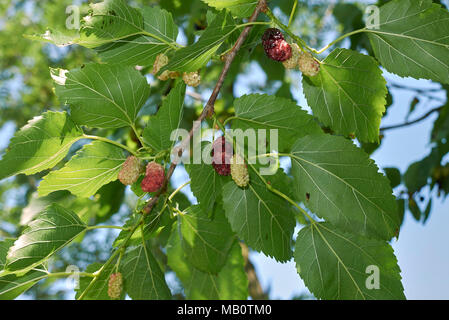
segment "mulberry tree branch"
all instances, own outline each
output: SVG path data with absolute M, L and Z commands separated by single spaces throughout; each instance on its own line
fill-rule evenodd
M 244 243 L 240 243 L 242 249 L 242 253 L 245 263 L 245 271 L 247 275 L 248 279 L 248 288 L 249 294 L 253 300 L 269 300 L 269 295 L 263 289 L 259 280 L 254 266 L 249 258 L 249 249 Z
M 442 110 L 444 106 L 442 106 L 432 109 L 422 116 L 414 120 L 405 122 L 400 124 L 393 125 L 384 127 L 381 127 L 380 130 L 382 132 L 389 130 L 401 128 L 409 126 L 422 121 L 424 120 L 433 114 L 433 113 L 438 112 Z
M 233 61 L 248 35 L 253 26 L 252 24 L 248 24 L 242 31 L 233 47 L 224 57 L 224 65 L 218 80 L 210 97 L 204 107 L 202 112 L 190 131 L 188 137 L 184 139 L 180 145 L 174 150 L 180 158 L 184 149 L 186 148 L 194 134 L 200 127 L 202 121 L 214 114 L 214 106 L 219 93 L 224 83 L 225 79 Z M 170 179 L 177 165 L 177 162 L 172 162 L 167 172 L 166 177 L 160 190 L 152 197 L 143 210 L 143 214 L 149 214 L 157 203 L 161 195 L 165 193 Z M 254 22 L 257 18 L 259 14 L 267 8 L 266 0 L 259 0 L 259 1 L 253 13 L 249 19 L 248 23 Z

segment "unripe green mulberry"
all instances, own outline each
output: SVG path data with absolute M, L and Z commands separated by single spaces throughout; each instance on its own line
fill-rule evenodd
M 129 156 L 125 161 L 122 166 L 122 168 L 119 173 L 118 175 L 118 179 L 125 185 L 131 185 L 135 183 L 138 179 L 143 170 L 143 166 L 141 162 L 137 157 L 133 156 Z
M 118 272 L 118 273 L 111 274 L 109 279 L 108 286 L 108 295 L 110 298 L 115 300 L 120 299 L 122 291 L 123 283 L 123 281 L 122 274 Z
M 319 73 L 320 69 L 320 63 L 316 60 L 314 58 L 311 53 L 307 52 L 301 52 L 298 61 L 298 67 L 303 74 L 310 77 L 316 76 Z
M 248 185 L 249 181 L 249 176 L 247 166 L 244 161 L 244 160 L 240 155 L 236 154 L 234 154 L 234 155 L 231 162 L 231 174 L 232 178 L 236 184 L 240 187 L 245 187 Z
M 298 65 L 298 61 L 300 56 L 300 52 L 301 52 L 299 47 L 296 43 L 292 43 L 294 44 L 291 44 L 292 52 L 292 56 L 288 59 L 282 62 L 285 68 L 289 69 L 293 69 L 297 67 Z

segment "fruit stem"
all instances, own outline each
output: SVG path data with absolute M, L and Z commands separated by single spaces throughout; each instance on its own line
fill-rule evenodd
M 317 50 L 313 48 L 308 48 L 312 51 L 317 54 L 320 54 L 327 50 L 332 46 L 337 43 L 346 38 L 359 33 L 366 32 L 367 30 L 366 28 L 362 28 L 362 29 L 355 30 L 351 32 L 345 34 L 336 39 L 321 49 L 319 50 Z
M 236 28 L 247 27 L 245 26 L 260 25 L 271 25 L 271 22 L 264 22 L 258 21 L 260 22 L 250 22 L 237 25 Z
M 223 126 L 226 126 L 228 122 L 234 120 L 234 119 L 238 119 L 238 116 L 233 116 L 229 117 L 226 119 L 225 120 L 223 123 Z
M 168 198 L 169 201 L 171 201 L 176 194 L 186 186 L 190 184 L 191 182 L 190 180 L 186 182 L 180 186 L 175 190 L 172 192 Z

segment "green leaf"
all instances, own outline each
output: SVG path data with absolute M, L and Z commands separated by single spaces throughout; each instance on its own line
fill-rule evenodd
M 91 8 L 91 14 L 83 18 L 84 22 L 81 29 L 81 37 L 75 42 L 81 45 L 92 48 L 98 47 L 103 44 L 119 40 L 134 34 L 138 34 L 143 28 L 143 19 L 141 14 L 138 10 L 128 6 L 124 0 L 106 0 L 102 2 L 94 4 L 90 4 Z
M 226 9 L 230 11 L 233 15 L 238 17 L 245 18 L 251 16 L 258 2 L 257 0 L 203 0 L 206 4 L 219 10 Z
M 161 270 L 158 263 L 149 249 L 147 243 L 142 243 L 142 244 L 126 252 L 123 258 L 120 269 L 124 276 L 125 290 L 132 299 L 137 300 L 164 300 L 171 299 L 171 293 L 165 281 L 164 274 Z
M 183 114 L 183 109 L 186 86 L 183 82 L 179 82 L 170 92 L 163 102 L 162 106 L 158 111 L 156 115 L 151 117 L 143 133 L 144 141 L 156 152 L 162 151 L 167 149 L 171 149 L 175 142 L 170 139 L 172 132 L 180 127 Z
M 171 13 L 157 7 L 145 7 L 142 11 L 144 22 L 144 26 L 141 34 L 114 41 L 99 47 L 96 50 L 103 61 L 111 63 L 119 63 L 122 65 L 141 65 L 143 66 L 152 65 L 157 55 L 177 48 L 176 40 L 178 33 L 178 28 L 175 24 Z
M 292 236 L 295 225 L 295 221 L 290 207 L 286 201 L 268 190 L 263 182 L 251 167 L 248 169 L 250 176 L 250 182 L 247 188 L 243 189 L 239 187 L 232 181 L 227 183 L 223 189 L 223 196 L 225 213 L 231 225 L 232 230 L 241 238 L 253 249 L 259 251 L 282 262 L 289 260 L 291 257 Z
M 378 172 L 378 168 L 372 160 L 360 149 L 355 146 L 352 142 L 341 137 L 326 135 L 312 135 L 300 139 L 294 144 L 291 155 L 292 163 L 292 171 L 298 196 L 311 211 L 345 231 L 381 239 L 389 240 L 395 235 L 399 225 L 398 211 L 389 180 Z
M 62 207 L 57 204 L 52 204 L 39 214 L 28 226 L 10 249 L 7 256 L 6 267 L 6 271 L 17 271 L 26 269 L 28 270 L 42 263 L 56 252 L 70 243 L 75 238 L 88 228 L 79 218 L 75 213 Z
M 421 221 L 422 211 L 415 199 L 412 197 L 410 197 L 408 203 L 408 208 L 416 221 Z
M 430 198 L 424 212 L 423 213 L 423 224 L 425 224 L 430 215 L 430 213 L 432 209 L 432 198 Z
M 142 238 L 148 240 L 152 237 L 159 235 L 162 230 L 166 229 L 171 230 L 171 226 L 174 219 L 171 218 L 169 211 L 167 207 L 162 211 L 161 211 L 164 205 L 164 199 L 161 199 L 152 210 L 144 219 L 143 228 L 138 228 L 131 236 L 128 241 L 128 246 L 139 246 L 142 242 Z M 141 217 L 140 213 L 136 213 L 127 219 L 124 225 L 124 227 L 129 229 L 127 230 L 122 230 L 115 240 L 114 239 L 113 247 L 117 247 L 122 244 L 124 240 L 128 237 L 130 233 L 130 229 L 137 224 Z
M 168 264 L 173 270 L 181 281 L 184 287 L 184 291 L 187 299 L 200 300 L 246 300 L 248 296 L 248 280 L 244 268 L 245 263 L 242 255 L 242 251 L 238 241 L 234 241 L 226 262 L 221 270 L 218 274 L 212 274 L 200 271 L 191 265 L 188 261 L 182 247 L 179 234 L 174 227 L 167 247 L 167 252 Z
M 223 213 L 215 214 L 214 218 L 210 219 L 207 214 L 198 206 L 191 206 L 186 210 L 185 214 L 179 216 L 180 229 L 182 237 L 181 242 L 183 250 L 188 260 L 193 266 L 202 271 L 216 274 L 221 270 L 227 259 L 228 254 L 235 240 L 235 237 L 227 220 Z
M 113 42 L 117 42 L 125 38 L 142 33 L 144 25 L 142 14 L 138 10 L 127 5 L 124 0 L 108 0 L 94 4 L 90 4 L 91 9 L 88 15 L 82 18 L 81 30 L 70 30 L 66 28 L 61 30 L 54 28 L 48 28 L 44 34 L 36 35 L 26 35 L 27 38 L 49 42 L 59 46 L 64 46 L 76 44 L 89 48 L 93 48 Z
M 15 174 L 22 173 L 29 175 L 53 167 L 65 157 L 73 143 L 82 138 L 83 132 L 70 118 L 65 112 L 56 112 L 48 111 L 39 116 L 32 119 L 19 131 L 15 135 L 11 140 L 9 150 L 0 161 L 0 180 Z
M 400 270 L 392 248 L 387 242 L 367 238 L 341 232 L 327 223 L 315 223 L 300 230 L 297 237 L 294 257 L 301 277 L 309 289 L 317 298 L 334 300 L 345 299 L 349 300 L 356 299 L 380 299 L 384 300 L 397 299 L 405 299 L 401 282 Z M 371 268 L 378 269 L 379 289 L 371 286 L 376 284 L 373 280 L 377 274 Z
M 114 214 L 119 211 L 122 204 L 125 196 L 125 186 L 118 180 L 107 184 L 100 188 L 96 194 L 95 198 L 100 206 L 100 210 L 96 211 L 95 218 L 95 223 L 97 224 L 102 223 L 108 220 Z
M 409 166 L 403 177 L 404 183 L 409 192 L 413 193 L 418 191 L 426 185 L 433 168 L 432 161 L 431 157 L 429 156 L 420 161 L 415 162 L 409 165 Z
M 89 290 L 83 297 L 84 300 L 111 300 L 108 294 L 108 285 L 111 274 L 115 273 L 115 266 L 117 258 L 115 260 L 102 270 L 96 281 L 89 289 Z M 81 277 L 78 290 L 76 288 L 76 294 L 75 298 L 79 299 L 81 295 L 87 288 L 93 279 L 92 277 Z M 96 272 L 102 268 L 103 264 L 95 262 L 96 263 L 91 264 L 86 268 L 85 272 L 90 273 Z
M 439 141 L 445 139 L 449 137 L 449 102 L 447 102 L 442 108 L 439 112 L 438 117 L 435 121 L 434 124 L 431 135 L 433 143 L 434 142 Z M 446 92 L 448 92 L 449 91 L 446 87 Z
M 304 93 L 315 116 L 325 125 L 330 127 L 337 133 L 347 136 L 354 133 L 360 141 L 369 142 L 379 142 L 379 128 L 382 115 L 385 111 L 387 89 L 385 80 L 377 63 L 373 58 L 354 51 L 343 49 L 336 49 L 322 62 L 320 72 L 316 77 L 303 77 Z
M 160 71 L 168 70 L 186 72 L 193 72 L 198 70 L 205 66 L 223 43 L 237 28 L 231 16 L 224 11 L 219 13 L 213 21 L 202 34 L 199 40 L 192 45 L 179 49 L 170 58 L 169 63 Z
M 211 164 L 207 164 L 203 161 L 198 164 L 191 164 L 187 167 L 191 182 L 190 186 L 193 194 L 197 199 L 201 208 L 207 213 L 212 213 L 219 199 L 221 198 L 223 186 L 232 179 L 228 176 L 220 176 L 215 170 Z M 207 148 L 211 150 L 212 143 L 207 142 L 203 142 L 202 153 Z
M 156 7 L 146 7 L 140 11 L 129 6 L 122 0 L 116 0 L 92 4 L 92 12 L 83 18 L 84 23 L 80 31 L 76 30 L 59 30 L 55 28 L 48 28 L 44 34 L 36 35 L 26 35 L 27 38 L 49 42 L 59 46 L 64 46 L 76 44 L 89 48 L 94 48 L 98 53 L 102 61 L 109 63 L 117 63 L 123 65 L 136 65 L 147 66 L 152 64 L 158 54 L 179 48 L 176 42 L 178 28 L 174 23 L 171 13 Z
M 104 185 L 112 181 L 116 180 L 123 163 L 126 159 L 126 156 L 121 148 L 105 142 L 99 141 L 95 141 L 90 144 L 85 145 L 68 163 L 61 169 L 51 172 L 43 178 L 38 188 L 39 196 L 44 196 L 54 191 L 61 190 L 67 190 L 79 197 L 89 197 L 93 195 Z
M 13 274 L 5 275 L 7 276 L 0 277 L 0 300 L 12 300 L 14 299 L 24 292 L 29 289 L 40 280 L 47 278 L 47 273 L 40 271 L 33 270 L 19 277 Z
M 0 271 L 2 271 L 5 267 L 6 263 L 6 259 L 9 248 L 13 246 L 14 242 L 14 240 L 10 239 L 5 239 L 4 241 L 0 241 Z
M 141 73 L 131 66 L 105 65 L 90 63 L 83 67 L 69 71 L 60 69 L 51 69 L 51 75 L 55 82 L 56 93 L 61 102 L 70 105 L 71 109 L 71 116 L 76 123 L 92 127 L 107 128 L 117 128 L 127 126 L 134 126 L 139 111 L 149 96 L 150 88 L 145 78 Z
M 383 169 L 388 179 L 390 180 L 390 184 L 392 188 L 394 188 L 401 184 L 401 175 L 400 171 L 396 168 L 385 168 Z
M 232 129 L 240 128 L 244 131 L 248 129 L 255 129 L 278 130 L 279 152 L 290 150 L 292 144 L 300 137 L 311 134 L 323 132 L 316 121 L 309 115 L 291 100 L 268 95 L 252 94 L 243 96 L 234 101 L 234 105 L 236 117 L 233 121 Z M 270 132 L 266 132 L 268 140 L 270 136 Z
M 62 31 L 55 28 L 47 28 L 44 34 L 25 34 L 24 37 L 31 40 L 35 40 L 47 42 L 51 43 L 59 47 L 63 47 L 66 46 L 71 45 L 77 42 L 80 37 L 79 30 L 66 30 Z
M 403 77 L 423 78 L 445 83 L 449 83 L 449 36 L 449 12 L 430 0 L 396 0 L 388 3 L 381 7 L 379 15 L 380 21 L 379 28 L 366 29 L 376 57 L 387 70 Z

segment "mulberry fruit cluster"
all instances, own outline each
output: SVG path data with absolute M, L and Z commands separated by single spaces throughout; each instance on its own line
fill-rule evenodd
M 212 158 L 212 165 L 215 170 L 219 175 L 226 176 L 231 174 L 231 161 L 233 153 L 233 148 L 232 144 L 227 141 L 224 137 L 220 137 L 213 142 L 211 154 Z
M 111 273 L 108 283 L 108 289 L 107 293 L 110 298 L 115 300 L 120 299 L 122 291 L 123 285 L 123 281 L 122 274 L 120 273 L 113 273 L 112 275 Z
M 159 164 L 155 162 L 151 162 L 147 164 L 145 176 L 141 183 L 141 187 L 144 192 L 155 192 L 159 190 L 162 186 L 165 178 L 165 171 L 163 167 Z
M 249 182 L 249 176 L 247 166 L 243 159 L 240 155 L 236 154 L 232 158 L 230 170 L 231 168 L 231 176 L 234 181 L 238 186 L 243 188 L 247 186 Z
M 268 57 L 276 61 L 285 61 L 291 58 L 292 54 L 292 49 L 289 43 L 285 40 L 283 35 L 279 29 L 273 28 L 268 28 L 264 33 L 262 37 L 262 41 L 265 52 Z
M 138 179 L 143 170 L 143 167 L 141 162 L 137 157 L 133 156 L 129 156 L 125 161 L 123 164 L 121 169 L 118 175 L 118 179 L 125 185 L 131 185 L 135 183 Z
M 154 61 L 152 73 L 155 75 L 166 65 L 168 64 L 169 60 L 169 58 L 164 54 L 159 54 L 156 58 L 155 63 Z M 163 71 L 158 77 L 159 80 L 165 81 L 169 79 L 174 79 L 180 76 L 178 72 L 171 71 L 167 70 Z
M 298 68 L 305 76 L 314 77 L 320 72 L 320 63 L 315 59 L 311 53 L 302 51 L 296 43 L 290 44 L 286 42 L 283 35 L 279 29 L 273 28 L 268 28 L 265 32 L 262 38 L 263 47 L 268 57 L 276 61 L 281 61 L 286 69 L 292 69 Z

